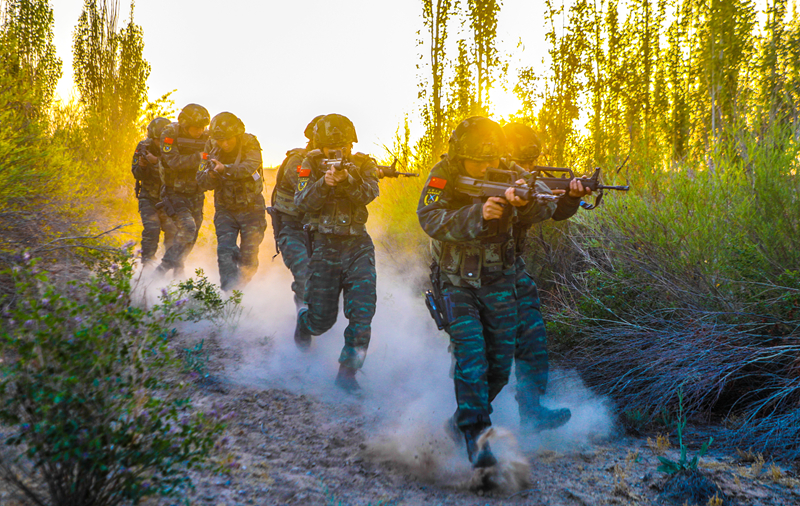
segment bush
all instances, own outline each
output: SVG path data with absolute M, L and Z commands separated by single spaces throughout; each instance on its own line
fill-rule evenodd
M 202 463 L 213 446 L 215 437 L 222 429 L 221 422 L 206 414 L 193 412 L 189 399 L 173 383 L 182 366 L 170 347 L 168 326 L 182 318 L 182 302 L 169 301 L 147 310 L 133 306 L 131 299 L 132 258 L 118 253 L 98 260 L 88 281 L 59 283 L 33 261 L 14 267 L 11 273 L 17 290 L 13 299 L 7 297 L 0 343 L 3 359 L 0 369 L 0 421 L 14 429 L 3 441 L 5 449 L 0 457 L 0 475 L 37 504 L 72 505 L 113 505 L 129 502 L 136 504 L 146 496 L 174 496 L 191 483 L 185 471 Z

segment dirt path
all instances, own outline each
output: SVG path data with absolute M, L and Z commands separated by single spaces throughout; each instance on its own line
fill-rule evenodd
M 259 370 L 265 375 L 255 378 L 246 357 L 287 353 L 268 338 L 259 345 L 248 344 L 236 350 L 218 344 L 218 340 L 210 340 L 212 374 L 219 381 L 197 387 L 193 395 L 198 406 L 236 412 L 216 460 L 228 470 L 223 473 L 194 473 L 195 491 L 188 495 L 190 504 L 229 505 L 267 504 L 314 505 L 469 505 L 504 504 L 553 505 L 658 504 L 667 477 L 657 471 L 657 453 L 678 460 L 678 450 L 661 448 L 644 438 L 625 437 L 611 427 L 594 431 L 576 430 L 587 415 L 596 426 L 600 404 L 588 402 L 590 410 L 573 409 L 576 416 L 564 429 L 513 440 L 517 428 L 510 422 L 508 434 L 492 441 L 504 471 L 500 478 L 517 477 L 495 491 L 477 492 L 470 490 L 475 478 L 466 461 L 465 451 L 452 444 L 441 427 L 448 411 L 438 410 L 415 419 L 401 408 L 385 414 L 381 389 L 369 388 L 370 375 L 359 377 L 367 392 L 358 400 L 339 392 L 330 385 L 335 369 L 331 364 L 320 376 L 325 382 L 310 381 L 319 371 L 314 357 L 290 355 L 295 367 L 283 367 L 281 377 L 270 377 L 268 365 Z M 759 462 L 743 463 L 729 456 L 717 455 L 701 460 L 700 468 L 713 478 L 734 505 L 800 505 L 800 483 L 790 471 Z M 569 376 L 553 383 L 569 383 Z M 198 337 L 184 336 L 188 343 Z M 509 419 L 500 412 L 498 419 Z

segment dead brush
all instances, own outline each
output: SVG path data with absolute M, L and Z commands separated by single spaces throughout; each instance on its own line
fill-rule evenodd
M 661 456 L 665 455 L 667 451 L 671 448 L 671 444 L 667 436 L 663 434 L 657 434 L 655 441 L 649 437 L 647 439 L 647 445 L 652 452 L 654 456 Z

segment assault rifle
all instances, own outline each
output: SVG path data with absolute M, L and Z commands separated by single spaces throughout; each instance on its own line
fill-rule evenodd
M 601 169 L 597 167 L 591 177 L 583 176 L 576 178 L 573 172 L 570 168 L 563 168 L 544 166 L 533 166 L 532 171 L 535 176 L 537 181 L 540 181 L 547 185 L 551 190 L 562 190 L 569 191 L 569 183 L 574 178 L 581 182 L 584 187 L 592 190 L 592 192 L 598 192 L 594 204 L 589 204 L 583 201 L 581 203 L 581 207 L 588 210 L 594 209 L 601 203 L 604 190 L 629 191 L 630 185 L 622 185 L 612 186 L 600 184 L 600 177 Z
M 384 178 L 396 178 L 401 176 L 406 177 L 419 177 L 419 173 L 401 172 L 396 170 L 397 159 L 395 159 L 391 165 L 387 166 L 381 165 L 377 165 L 377 168 L 381 170 Z
M 509 188 L 514 188 L 514 192 L 516 196 L 524 200 L 529 201 L 535 199 L 542 201 L 549 201 L 557 200 L 560 196 L 538 193 L 527 184 L 519 184 L 515 183 L 517 176 L 515 172 L 493 168 L 488 168 L 483 179 L 479 179 L 462 175 L 457 178 L 455 190 L 474 198 L 485 199 L 491 197 L 505 197 L 505 191 Z
M 326 170 L 332 167 L 337 171 L 343 170 L 350 163 L 344 159 L 343 154 L 341 150 L 330 150 L 329 153 L 330 158 L 324 158 L 321 163 Z

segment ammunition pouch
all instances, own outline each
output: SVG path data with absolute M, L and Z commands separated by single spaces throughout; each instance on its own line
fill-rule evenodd
M 463 285 L 457 280 L 464 280 L 478 283 L 480 278 L 484 275 L 500 273 L 513 267 L 515 260 L 515 243 L 512 238 L 504 234 L 485 241 L 449 242 L 432 240 L 432 251 L 433 257 L 444 274 L 457 286 Z

